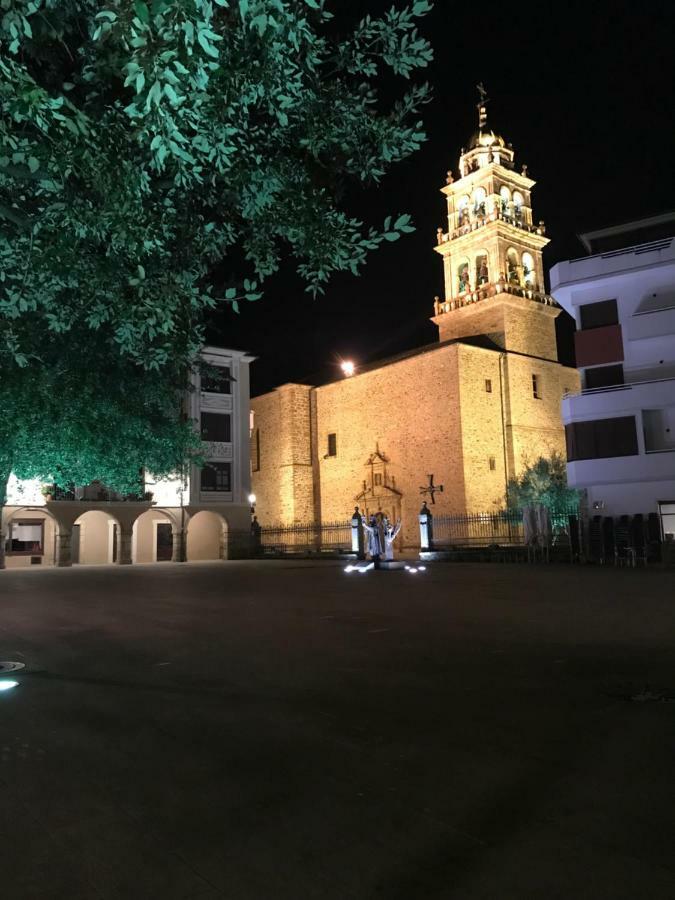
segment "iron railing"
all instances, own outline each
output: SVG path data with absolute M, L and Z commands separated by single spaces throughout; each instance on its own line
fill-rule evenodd
M 281 555 L 311 553 L 330 553 L 335 554 L 351 552 L 351 524 L 349 520 L 340 520 L 331 522 L 284 525 L 265 525 L 261 527 L 259 546 L 262 554 L 276 554 Z
M 433 548 L 446 547 L 487 547 L 491 545 L 508 546 L 521 546 L 525 544 L 523 514 L 521 510 L 506 510 L 497 512 L 460 515 L 433 515 Z M 569 532 L 569 516 L 579 517 L 578 505 L 571 505 L 550 514 L 553 543 L 566 543 L 565 539 Z

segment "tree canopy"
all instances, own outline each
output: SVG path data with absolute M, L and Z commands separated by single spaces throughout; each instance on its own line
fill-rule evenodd
M 370 250 L 413 229 L 407 214 L 390 217 L 378 226 L 354 219 L 342 205 L 344 182 L 377 182 L 393 164 L 414 152 L 425 138 L 418 112 L 430 93 L 425 85 L 412 84 L 391 104 L 378 95 L 378 81 L 387 69 L 406 80 L 431 60 L 431 49 L 416 27 L 431 5 L 420 0 L 376 18 L 366 16 L 350 34 L 338 34 L 325 0 L 114 0 L 3 0 L 0 24 L 0 360 L 24 366 L 40 356 L 26 336 L 31 329 L 60 338 L 73 329 L 95 331 L 99 353 L 120 354 L 147 370 L 192 360 L 202 340 L 204 313 L 219 303 L 257 299 L 264 279 L 276 270 L 283 254 L 293 256 L 309 290 L 321 291 L 333 271 L 358 271 Z M 213 271 L 224 262 L 226 275 L 221 293 L 213 289 Z
M 525 506 L 535 504 L 543 504 L 553 513 L 564 512 L 578 504 L 580 495 L 578 491 L 568 486 L 565 459 L 558 453 L 553 452 L 549 458 L 540 457 L 533 463 L 526 466 L 517 478 L 509 480 L 506 497 L 508 509 L 521 509 Z

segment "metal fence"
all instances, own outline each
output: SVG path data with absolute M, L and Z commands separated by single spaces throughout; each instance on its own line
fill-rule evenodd
M 282 555 L 315 553 L 336 554 L 351 552 L 351 522 L 346 519 L 331 522 L 288 525 L 266 525 L 261 527 L 259 544 L 260 552 L 266 555 Z
M 491 545 L 508 546 L 523 546 L 525 542 L 523 518 L 522 510 L 507 510 L 498 512 L 461 515 L 433 515 L 433 544 L 434 548 L 451 547 L 487 547 Z M 579 517 L 579 510 L 577 506 L 571 506 L 567 509 L 560 509 L 551 514 L 551 522 L 553 543 L 566 543 L 565 539 L 569 534 L 569 516 Z

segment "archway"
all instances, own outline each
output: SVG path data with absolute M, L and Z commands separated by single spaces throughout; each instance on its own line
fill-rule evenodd
M 189 521 L 187 533 L 187 561 L 193 561 L 227 559 L 227 537 L 228 529 L 226 520 L 219 514 L 209 510 L 203 510 L 192 515 Z
M 523 275 L 525 284 L 530 287 L 534 286 L 536 280 L 535 273 L 535 265 L 533 257 L 529 252 L 524 252 L 522 256 Z
M 518 271 L 519 265 L 519 259 L 517 251 L 513 248 L 509 248 L 507 252 L 506 264 L 508 283 L 515 284 L 519 283 L 519 275 Z
M 173 557 L 173 551 L 174 533 L 179 533 L 180 529 L 178 524 L 170 513 L 158 508 L 151 508 L 139 516 L 134 522 L 132 536 L 132 562 L 137 563 L 146 563 L 171 561 Z
M 477 288 L 489 283 L 489 279 L 488 253 L 484 250 L 479 250 L 475 258 L 475 277 L 474 282 Z
M 101 565 L 113 563 L 118 561 L 120 525 L 117 519 L 107 512 L 100 510 L 88 510 L 79 516 L 73 523 L 71 552 L 73 564 Z
M 56 560 L 56 550 L 59 524 L 45 507 L 21 507 L 15 509 L 5 517 L 2 531 L 5 537 L 5 564 L 8 569 L 31 565 L 53 565 Z
M 470 277 L 469 262 L 468 258 L 464 258 L 457 266 L 457 293 L 460 295 L 470 289 Z

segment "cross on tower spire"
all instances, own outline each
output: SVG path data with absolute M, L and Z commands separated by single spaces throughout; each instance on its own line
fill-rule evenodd
M 479 94 L 479 102 L 477 105 L 479 119 L 478 123 L 481 130 L 486 125 L 487 119 L 486 105 L 488 101 L 487 93 L 481 80 L 476 87 Z

